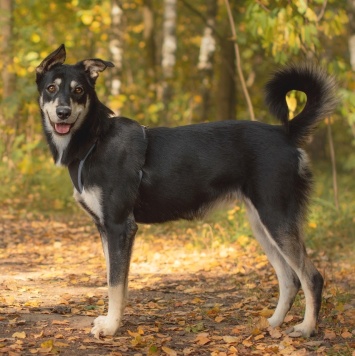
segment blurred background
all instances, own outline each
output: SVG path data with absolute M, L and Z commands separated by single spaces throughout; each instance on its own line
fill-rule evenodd
M 0 57 L 1 78 L 0 85 L 0 201 L 5 208 L 27 215 L 37 211 L 43 214 L 76 212 L 76 208 L 72 198 L 72 187 L 66 169 L 55 168 L 42 133 L 35 81 L 35 67 L 52 51 L 64 42 L 67 50 L 67 63 L 74 63 L 82 59 L 96 57 L 112 61 L 116 66 L 103 72 L 96 85 L 101 100 L 119 115 L 126 116 L 152 127 L 157 125 L 172 126 L 227 119 L 250 120 L 252 114 L 240 81 L 242 72 L 256 120 L 277 124 L 264 107 L 263 87 L 273 70 L 287 62 L 315 61 L 338 79 L 341 102 L 335 114 L 322 123 L 308 148 L 313 164 L 317 183 L 308 228 L 314 241 L 332 241 L 337 244 L 354 241 L 355 105 L 355 0 L 333 0 L 192 0 L 65 0 L 61 1 L 19 0 L 0 0 L 0 22 L 1 26 Z M 289 93 L 288 100 L 291 116 L 302 108 L 306 98 L 296 93 Z M 228 211 L 229 220 L 237 221 L 241 209 L 238 207 Z M 236 57 L 236 46 L 241 58 Z

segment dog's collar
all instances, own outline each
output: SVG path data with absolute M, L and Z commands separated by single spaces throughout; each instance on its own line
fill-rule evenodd
M 82 174 L 82 170 L 84 166 L 85 161 L 88 157 L 95 147 L 96 143 L 94 143 L 90 148 L 83 159 L 79 161 L 75 161 L 69 164 L 68 167 L 69 173 L 73 184 L 77 191 L 81 194 L 83 190 Z

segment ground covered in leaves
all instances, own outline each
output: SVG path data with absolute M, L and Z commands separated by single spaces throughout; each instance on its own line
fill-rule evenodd
M 301 320 L 304 309 L 303 294 L 299 295 L 282 328 L 271 329 L 266 322 L 275 307 L 278 295 L 277 281 L 273 271 L 254 240 L 247 236 L 240 236 L 237 243 L 212 242 L 206 247 L 195 242 L 203 236 L 192 238 L 193 230 L 174 226 L 152 227 L 141 227 L 135 246 L 130 273 L 130 298 L 125 313 L 122 327 L 117 335 L 97 340 L 90 335 L 91 324 L 95 317 L 106 313 L 107 299 L 105 264 L 99 238 L 91 223 L 83 217 L 53 218 L 3 211 L 0 221 L 0 355 L 44 355 L 48 354 L 77 355 L 220 355 L 354 355 L 355 333 L 354 251 L 331 262 L 324 251 L 311 251 L 315 263 L 325 277 L 326 283 L 318 335 L 309 339 L 292 339 L 284 333 L 286 329 Z M 218 234 L 218 226 L 200 229 Z

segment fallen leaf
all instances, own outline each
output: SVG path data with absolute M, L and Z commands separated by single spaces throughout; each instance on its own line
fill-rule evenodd
M 162 346 L 162 349 L 167 355 L 172 356 L 177 356 L 177 352 L 172 349 L 169 348 L 165 346 Z
M 234 343 L 240 343 L 241 339 L 241 337 L 236 337 L 230 336 L 226 335 L 228 336 L 223 336 L 223 340 L 227 343 L 229 344 Z
M 353 336 L 349 331 L 345 331 L 341 334 L 342 338 L 348 339 L 346 338 L 352 338 Z
M 69 321 L 67 320 L 53 320 L 52 323 L 54 325 L 65 325 L 69 324 Z
M 17 338 L 23 339 L 26 338 L 26 333 L 24 332 L 15 332 L 12 336 L 12 337 Z
M 71 345 L 61 342 L 57 342 L 57 340 L 54 344 L 54 346 L 59 347 L 68 347 Z
M 200 345 L 204 345 L 210 342 L 211 340 L 207 337 L 208 335 L 208 333 L 203 333 L 201 334 L 200 334 L 196 337 L 195 342 Z
M 326 329 L 324 333 L 324 339 L 327 339 L 332 340 L 336 338 L 336 335 L 334 331 L 332 330 Z
M 268 329 L 267 329 L 271 337 L 275 339 L 278 339 L 282 337 L 282 333 L 276 328 L 269 327 Z
M 267 318 L 273 315 L 274 311 L 275 310 L 271 310 L 267 308 L 265 308 L 261 310 L 259 314 L 261 316 Z
M 252 343 L 251 341 L 246 339 L 246 340 L 243 341 L 242 344 L 247 347 L 251 347 L 253 345 L 253 341 Z
M 292 315 L 287 315 L 284 320 L 285 323 L 287 323 L 293 320 L 294 318 L 294 316 Z

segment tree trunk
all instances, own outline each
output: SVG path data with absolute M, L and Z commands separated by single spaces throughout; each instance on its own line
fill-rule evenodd
M 224 30 L 225 35 L 223 39 L 220 43 L 221 48 L 220 51 L 219 77 L 217 99 L 217 119 L 220 120 L 236 119 L 236 75 L 235 54 L 233 41 L 229 40 L 229 28 L 228 23 L 226 20 L 225 32 Z
M 164 106 L 164 111 L 163 113 L 165 120 L 167 115 L 168 109 L 168 105 L 173 95 L 171 81 L 173 77 L 173 72 L 176 61 L 175 55 L 177 47 L 176 32 L 176 0 L 164 0 L 164 9 L 163 32 L 162 57 L 162 70 L 163 76 L 162 99 Z
M 334 203 L 337 210 L 339 209 L 339 199 L 338 190 L 337 175 L 336 162 L 336 158 L 333 139 L 331 127 L 331 121 L 329 117 L 327 120 L 327 128 L 328 138 L 330 153 L 331 163 L 332 169 L 333 187 Z
M 155 33 L 155 24 L 154 13 L 152 4 L 152 0 L 144 0 L 143 10 L 143 14 L 144 30 L 143 35 L 145 43 L 146 59 L 146 66 L 147 70 L 146 83 L 148 90 L 150 89 L 155 93 L 156 75 L 156 56 Z
M 203 36 L 201 42 L 199 57 L 198 68 L 200 72 L 201 80 L 201 95 L 202 99 L 200 120 L 204 121 L 208 120 L 210 115 L 211 97 L 211 90 L 213 74 L 213 58 L 216 48 L 216 41 L 214 37 L 213 29 L 215 26 L 215 20 L 217 12 L 217 0 L 208 0 L 207 5 L 207 23 L 204 29 Z
M 112 58 L 115 67 L 110 69 L 111 85 L 111 95 L 116 96 L 120 94 L 121 86 L 121 79 L 123 56 L 123 49 L 122 40 L 123 42 L 122 28 L 123 10 L 122 12 L 121 4 L 119 0 L 111 0 L 111 30 L 110 35 L 109 48 Z M 113 104 L 111 104 L 113 110 L 119 115 L 119 108 Z
M 3 90 L 2 101 L 6 101 L 13 94 L 15 87 L 15 81 L 16 77 L 12 69 L 13 61 L 12 45 L 13 27 L 13 4 L 12 0 L 0 0 L 0 22 L 2 29 L 1 48 L 2 67 L 1 75 L 3 86 Z M 2 116 L 6 118 L 6 112 L 5 114 L 2 109 Z
M 348 4 L 349 24 L 349 38 L 348 42 L 349 44 L 350 62 L 352 70 L 355 71 L 355 0 L 348 0 Z
M 16 82 L 16 77 L 13 71 L 13 47 L 12 43 L 13 39 L 13 0 L 0 0 L 0 20 L 2 36 L 1 35 L 0 54 L 2 62 L 1 81 L 2 79 L 2 95 L 0 109 L 0 136 L 2 136 L 2 143 L 5 153 L 9 153 L 11 150 L 12 144 L 16 135 L 16 131 L 19 124 L 19 117 L 16 113 L 18 109 L 17 104 L 11 104 L 11 97 L 14 95 Z M 2 134 L 2 129 L 5 128 L 5 133 Z

